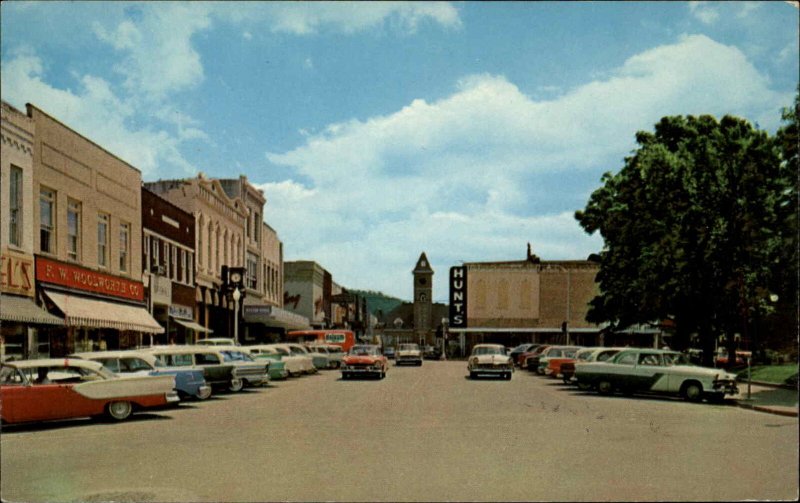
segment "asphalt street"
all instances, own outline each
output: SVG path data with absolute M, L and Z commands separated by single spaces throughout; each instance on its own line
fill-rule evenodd
M 794 499 L 798 497 L 798 420 L 727 405 L 692 404 L 673 398 L 605 396 L 582 392 L 561 383 L 518 370 L 511 381 L 467 378 L 465 362 L 426 361 L 422 367 L 391 367 L 386 380 L 342 380 L 336 370 L 276 383 L 267 387 L 180 405 L 178 409 L 138 415 L 124 423 L 100 423 L 84 420 L 5 428 L 0 437 L 0 495 L 6 501 L 619 501 Z

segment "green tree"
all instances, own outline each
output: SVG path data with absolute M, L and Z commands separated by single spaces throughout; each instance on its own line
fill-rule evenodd
M 706 365 L 711 363 L 717 335 L 725 334 L 729 348 L 735 347 L 734 333 L 748 337 L 748 326 L 754 317 L 769 311 L 768 293 L 784 243 L 780 226 L 786 223 L 780 217 L 790 195 L 786 186 L 793 186 L 772 137 L 754 128 L 746 121 L 727 115 L 719 121 L 711 116 L 675 116 L 662 118 L 653 132 L 638 132 L 636 138 L 638 146 L 618 174 L 604 173 L 603 186 L 593 193 L 585 209 L 574 215 L 587 233 L 600 232 L 605 242 L 600 258 L 599 284 L 601 293 L 592 302 L 586 319 L 593 322 L 609 322 L 613 328 L 670 319 L 675 323 L 674 346 L 686 347 L 690 333 L 699 333 Z

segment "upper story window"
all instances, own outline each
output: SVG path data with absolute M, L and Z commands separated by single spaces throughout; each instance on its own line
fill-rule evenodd
M 67 255 L 70 260 L 80 261 L 81 239 L 81 222 L 82 206 L 80 202 L 69 199 L 67 211 Z
M 109 235 L 108 231 L 109 227 L 109 215 L 101 213 L 98 214 L 97 235 L 97 262 L 99 267 L 108 268 L 108 255 Z
M 9 187 L 9 215 L 10 219 L 9 224 L 9 243 L 16 246 L 22 246 L 21 231 L 23 224 L 22 219 L 23 191 L 22 187 L 23 179 L 23 173 L 21 168 L 12 165 L 10 170 Z
M 130 225 L 126 223 L 121 223 L 119 231 L 119 268 L 120 272 L 128 272 L 129 257 L 130 235 Z
M 253 238 L 256 243 L 260 242 L 259 241 L 260 216 L 258 213 L 254 213 L 253 226 Z
M 40 251 L 46 253 L 55 253 L 55 210 L 56 192 L 49 189 L 43 188 L 40 191 Z
M 251 289 L 257 289 L 258 281 L 258 260 L 256 256 L 248 252 L 247 257 L 247 287 Z
M 142 259 L 143 271 L 151 271 L 150 262 L 150 235 L 144 235 L 143 242 L 143 257 Z

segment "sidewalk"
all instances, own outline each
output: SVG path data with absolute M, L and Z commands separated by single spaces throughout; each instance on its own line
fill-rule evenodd
M 798 390 L 784 386 L 752 382 L 750 389 L 750 399 L 747 398 L 748 385 L 746 381 L 737 383 L 740 393 L 732 397 L 740 407 L 748 408 L 759 411 L 793 417 L 798 417 Z

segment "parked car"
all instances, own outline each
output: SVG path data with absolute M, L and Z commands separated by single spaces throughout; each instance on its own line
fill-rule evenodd
M 385 348 L 384 349 L 383 353 L 387 358 L 388 359 L 395 359 L 396 354 L 396 350 L 394 346 L 389 346 Z
M 530 351 L 521 354 L 519 358 L 520 358 L 520 367 L 525 368 L 530 371 L 536 371 L 538 367 L 540 357 L 542 353 L 550 347 L 550 345 L 541 345 Z
M 270 359 L 273 362 L 278 362 L 282 363 L 289 377 L 294 377 L 309 372 L 313 367 L 313 363 L 309 357 L 292 355 L 290 349 L 268 344 L 266 345 L 257 345 L 245 347 L 255 359 L 264 358 Z M 272 363 L 270 367 L 272 373 Z
M 311 358 L 315 371 L 328 368 L 328 364 L 329 360 L 327 355 L 317 352 L 311 352 L 305 345 L 294 343 L 287 343 L 283 345 L 288 348 L 294 354 L 305 355 Z
M 576 352 L 574 361 L 568 361 L 561 364 L 561 368 L 562 380 L 568 384 L 578 384 L 574 376 L 575 372 L 575 364 L 579 362 L 605 361 L 612 357 L 624 348 L 593 347 L 583 348 Z M 583 390 L 586 385 L 580 385 Z
M 311 350 L 315 350 L 327 356 L 328 360 L 328 369 L 339 369 L 344 358 L 345 353 L 341 345 L 335 344 L 312 343 L 307 346 Z
M 564 361 L 573 360 L 576 352 L 581 348 L 577 346 L 551 346 L 540 354 L 537 370 L 537 374 L 549 376 L 555 372 L 557 374 L 560 369 L 560 364 Z M 551 361 L 555 361 L 551 367 L 550 363 Z M 550 377 L 556 377 L 554 374 Z
M 175 379 L 175 388 L 181 398 L 192 397 L 201 400 L 207 399 L 212 393 L 212 388 L 206 383 L 203 370 L 199 369 L 172 367 L 165 366 L 152 354 L 141 351 L 99 351 L 93 352 L 74 353 L 71 357 L 99 362 L 113 372 L 123 377 L 137 375 L 172 375 Z
M 579 384 L 585 384 L 603 394 L 610 394 L 617 390 L 627 393 L 656 393 L 678 395 L 690 401 L 698 401 L 704 398 L 714 401 L 722 401 L 727 393 L 731 395 L 738 393 L 735 374 L 731 374 L 721 370 L 692 365 L 684 354 L 672 351 L 649 349 L 636 349 L 632 348 L 623 350 L 606 362 L 585 362 L 576 364 L 575 375 Z
M 441 359 L 442 353 L 441 349 L 437 347 L 433 346 L 425 346 L 423 350 L 423 358 L 431 360 L 437 360 Z
M 163 365 L 170 367 L 182 367 L 199 369 L 203 370 L 206 382 L 216 390 L 228 390 L 237 391 L 242 389 L 243 385 L 241 379 L 234 374 L 235 365 L 231 362 L 226 361 L 220 354 L 211 347 L 195 346 L 158 346 L 143 349 L 153 354 Z
M 422 352 L 418 344 L 410 343 L 401 343 L 398 347 L 395 359 L 396 365 L 407 364 L 413 364 L 419 366 L 423 365 L 423 359 Z
M 383 379 L 386 375 L 388 368 L 388 359 L 381 353 L 380 346 L 374 345 L 361 344 L 359 345 L 354 345 L 345 357 L 341 368 L 342 378 L 346 380 L 352 377 L 359 376 L 374 376 Z
M 268 384 L 270 379 L 269 371 L 270 361 L 264 359 L 257 361 L 247 352 L 242 350 L 241 346 L 223 346 L 214 346 L 213 349 L 218 350 L 226 362 L 233 362 L 235 366 L 234 373 L 242 382 L 243 386 L 256 387 Z M 231 391 L 240 391 L 233 388 Z
M 86 417 L 95 417 L 105 415 L 116 420 L 125 420 L 135 411 L 165 406 L 180 401 L 175 389 L 175 379 L 172 375 L 119 377 L 108 370 L 99 362 L 78 359 L 60 358 L 56 359 L 42 359 L 0 363 L 0 419 L 6 423 L 16 423 Z
M 269 360 L 269 375 L 271 380 L 282 380 L 290 376 L 285 362 L 281 359 L 282 355 L 272 348 L 269 350 L 254 349 L 254 346 L 241 346 L 241 350 L 249 355 L 256 360 L 262 359 Z
M 233 338 L 223 338 L 219 337 L 217 338 L 213 338 L 201 339 L 196 342 L 197 345 L 205 345 L 218 346 L 216 345 L 229 346 L 238 345 Z
M 524 343 L 517 346 L 510 351 L 509 355 L 512 359 L 516 366 L 520 366 L 519 360 L 519 356 L 526 352 L 532 351 L 534 349 L 539 346 L 539 344 L 529 343 Z
M 279 351 L 284 351 L 287 353 L 282 359 L 287 362 L 287 356 L 288 356 L 301 362 L 304 374 L 312 374 L 318 372 L 318 370 L 313 361 L 311 356 L 302 346 L 295 344 L 281 343 L 283 344 L 273 344 L 268 346 L 276 348 Z
M 332 358 L 329 350 L 327 346 L 318 344 L 309 344 L 305 346 L 309 352 L 312 356 L 312 358 L 315 356 L 324 356 L 325 360 L 325 365 L 322 369 L 333 369 L 337 368 L 336 363 Z
M 473 347 L 472 352 L 468 360 L 468 369 L 470 378 L 475 378 L 479 375 L 488 375 L 499 376 L 507 380 L 511 380 L 514 368 L 513 361 L 502 345 L 496 344 L 478 344 Z

